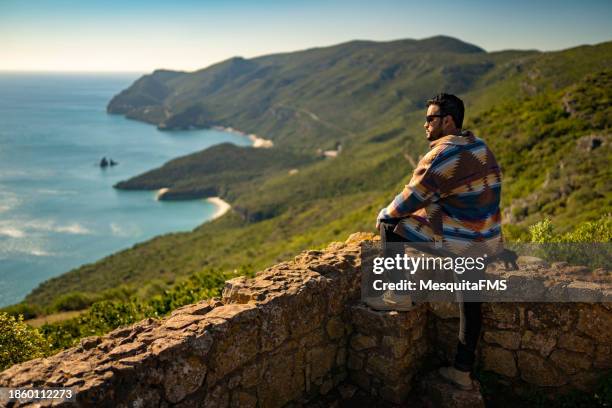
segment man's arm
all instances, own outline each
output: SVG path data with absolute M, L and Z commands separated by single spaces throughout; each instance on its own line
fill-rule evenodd
M 405 218 L 421 208 L 425 207 L 432 201 L 437 200 L 439 191 L 438 183 L 432 170 L 434 161 L 440 151 L 436 149 L 429 152 L 422 158 L 414 172 L 410 181 L 405 187 L 401 193 L 397 195 L 391 203 L 380 211 L 377 220 L 377 230 L 381 221 L 397 218 Z

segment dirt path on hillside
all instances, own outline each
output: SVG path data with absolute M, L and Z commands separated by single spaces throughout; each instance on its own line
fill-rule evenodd
M 273 106 L 276 107 L 280 107 L 292 110 L 296 112 L 305 114 L 313 120 L 322 124 L 328 127 L 336 130 L 346 134 L 350 136 L 355 136 L 355 133 L 348 130 L 340 127 L 328 121 L 322 119 L 316 114 L 306 109 L 302 108 L 294 107 L 287 105 L 283 103 L 279 103 Z

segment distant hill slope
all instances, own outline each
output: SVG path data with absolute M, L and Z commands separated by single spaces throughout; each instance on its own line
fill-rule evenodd
M 162 199 L 190 199 L 221 195 L 230 200 L 243 189 L 245 183 L 254 183 L 263 178 L 272 176 L 280 172 L 286 173 L 292 168 L 306 165 L 318 159 L 312 155 L 300 155 L 292 151 L 284 149 L 245 148 L 228 143 L 223 143 L 201 151 L 171 160 L 158 169 L 154 169 L 128 180 L 117 183 L 114 188 L 138 190 L 152 190 L 171 187 Z
M 485 75 L 510 59 L 534 55 L 536 52 L 522 51 L 489 54 L 477 47 L 449 37 L 441 36 L 423 40 L 402 40 L 389 42 L 355 41 L 334 46 L 249 59 L 237 57 L 192 73 L 157 71 L 140 79 L 109 102 L 108 111 L 156 124 L 161 128 L 184 128 L 226 124 L 251 132 L 258 132 L 279 142 L 294 146 L 317 147 L 327 141 L 344 140 L 368 127 L 379 123 L 381 118 L 392 118 L 422 107 L 423 101 L 437 91 L 445 89 L 458 93 L 468 92 Z
M 378 208 L 390 201 L 408 180 L 414 162 L 428 149 L 422 130 L 424 100 L 441 90 L 460 93 L 467 105 L 466 125 L 490 144 L 504 172 L 503 203 L 508 238 L 524 236 L 527 225 L 549 216 L 565 230 L 582 221 L 593 219 L 612 209 L 610 122 L 612 42 L 549 53 L 510 51 L 490 53 L 446 36 L 425 40 L 411 40 L 382 43 L 358 41 L 335 46 L 245 60 L 236 58 L 193 73 L 159 71 L 140 79 L 110 102 L 109 111 L 168 127 L 205 126 L 212 123 L 228 125 L 274 139 L 275 147 L 266 153 L 257 149 L 219 146 L 171 162 L 121 185 L 130 188 L 174 187 L 187 191 L 207 187 L 224 196 L 239 211 L 196 228 L 193 232 L 163 235 L 43 283 L 28 296 L 27 302 L 49 306 L 58 295 L 76 291 L 96 293 L 112 290 L 123 283 L 144 295 L 159 285 L 211 266 L 221 270 L 251 272 L 293 255 L 301 249 L 319 247 L 357 230 L 372 230 Z M 332 148 L 338 140 L 344 147 L 338 158 L 321 160 L 314 157 L 317 148 Z M 224 157 L 250 157 L 244 162 L 231 159 L 219 164 L 215 148 L 229 155 Z M 277 161 L 273 156 L 283 152 L 287 161 Z

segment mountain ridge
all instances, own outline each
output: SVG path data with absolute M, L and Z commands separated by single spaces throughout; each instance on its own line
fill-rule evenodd
M 287 95 L 303 92 L 304 99 L 322 99 L 315 97 L 317 93 L 329 101 L 335 99 L 349 100 L 355 97 L 366 97 L 404 73 L 411 72 L 416 68 L 417 72 L 403 81 L 408 89 L 397 93 L 397 99 L 401 100 L 404 94 L 414 93 L 413 79 L 429 70 L 434 77 L 447 76 L 450 82 L 467 84 L 491 67 L 490 62 L 477 60 L 489 54 L 478 47 L 450 37 L 438 36 L 419 40 L 406 39 L 383 42 L 352 41 L 327 47 L 314 48 L 292 53 L 274 54 L 248 59 L 235 57 L 190 73 L 161 71 L 142 77 L 129 88 L 113 98 L 107 106 L 108 113 L 124 114 L 131 118 L 153 123 L 162 129 L 201 127 L 226 124 L 231 120 L 237 128 L 259 131 L 260 127 L 255 117 L 266 114 L 282 104 Z M 436 72 L 436 65 L 448 52 L 455 58 L 476 59 L 465 72 L 447 67 L 445 72 Z M 241 111 L 232 110 L 227 100 L 238 100 Z M 312 72 L 316 72 L 321 79 L 311 82 Z M 492 58 L 503 58 L 509 54 L 495 53 Z M 345 78 L 348 71 L 352 71 L 354 79 Z M 425 92 L 420 91 L 419 99 L 425 98 Z M 416 55 L 418 60 L 414 63 L 409 60 Z M 397 53 L 397 58 L 388 56 Z

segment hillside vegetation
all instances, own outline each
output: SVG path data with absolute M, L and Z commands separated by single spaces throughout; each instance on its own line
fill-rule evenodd
M 272 139 L 275 143 L 300 149 L 321 147 L 330 148 L 337 141 L 348 140 L 367 129 L 421 108 L 424 101 L 437 91 L 444 89 L 464 94 L 491 72 L 510 60 L 535 54 L 521 51 L 489 54 L 477 47 L 449 37 L 435 37 L 424 40 L 402 40 L 383 43 L 368 41 L 355 41 L 324 48 L 316 48 L 298 52 L 266 56 L 247 60 L 237 57 L 192 73 L 157 71 L 140 79 L 132 86 L 115 97 L 108 105 L 108 112 L 124 114 L 129 117 L 154 123 L 161 128 L 189 128 L 195 126 L 227 125 L 243 130 L 254 131 Z
M 57 310 L 84 307 L 98 300 L 146 298 L 162 292 L 180 278 L 214 268 L 222 276 L 252 273 L 275 262 L 294 256 L 300 250 L 320 247 L 360 229 L 373 231 L 376 213 L 408 182 L 414 163 L 428 149 L 422 127 L 425 100 L 442 90 L 463 96 L 467 106 L 466 126 L 489 143 L 501 164 L 505 182 L 503 190 L 504 232 L 509 239 L 529 238 L 528 226 L 549 217 L 561 233 L 611 212 L 610 142 L 612 42 L 557 52 L 511 51 L 491 53 L 447 36 L 418 41 L 406 40 L 383 43 L 359 41 L 334 46 L 252 59 L 235 58 L 193 73 L 157 71 L 140 79 L 110 102 L 108 111 L 155 124 L 162 128 L 184 128 L 215 125 L 230 126 L 274 140 L 275 147 L 269 150 L 222 145 L 168 162 L 164 166 L 119 184 L 117 188 L 171 188 L 180 193 L 176 198 L 221 195 L 237 210 L 219 219 L 202 225 L 188 233 L 165 234 L 45 282 L 28 296 L 22 308 Z M 343 149 L 337 158 L 320 159 L 316 149 L 332 149 L 339 141 Z

